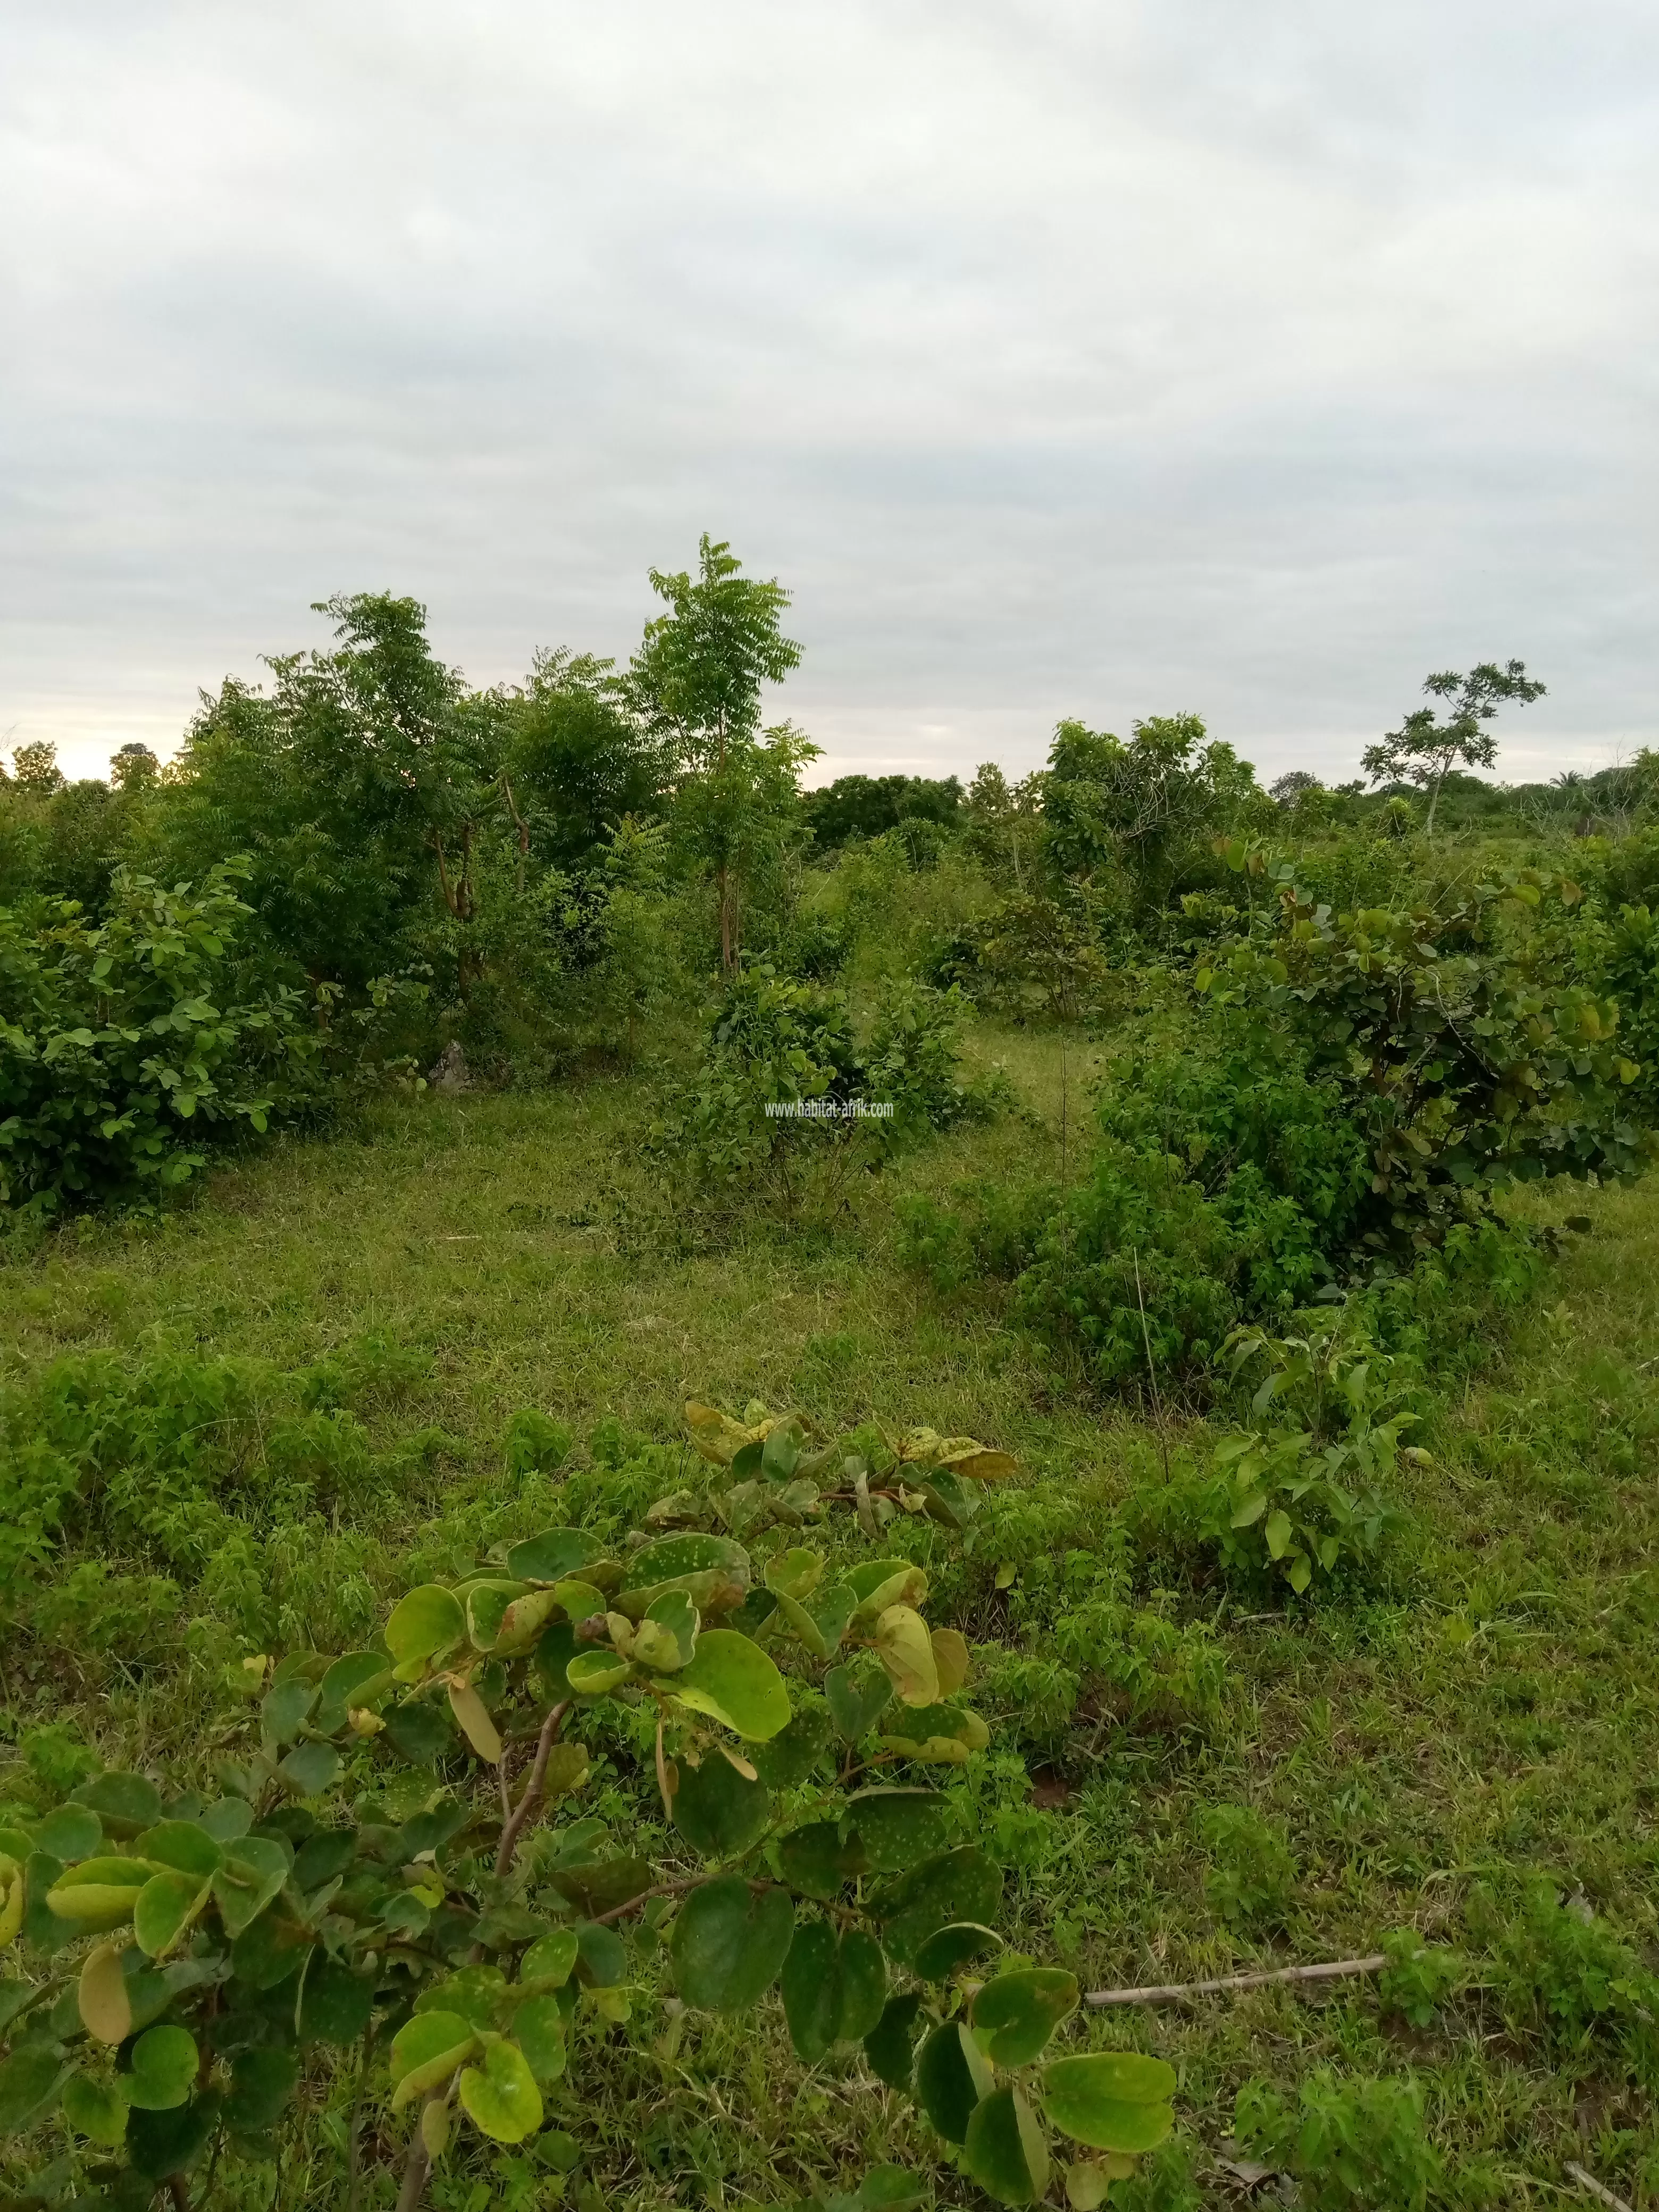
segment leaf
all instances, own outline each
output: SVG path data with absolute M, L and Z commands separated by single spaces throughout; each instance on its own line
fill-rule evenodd
M 877 1654 L 902 1702 L 910 1706 L 927 1706 L 938 1702 L 941 1690 L 929 1632 L 922 1617 L 908 1606 L 897 1604 L 887 1607 L 877 1618 L 874 1639 Z
M 340 1753 L 330 1743 L 313 1740 L 299 1743 L 278 1765 L 275 1776 L 279 1784 L 295 1796 L 313 1797 L 331 1787 L 343 1766 Z
M 1060 2025 L 1075 2011 L 1081 1998 L 1076 1978 L 1059 1969 L 1021 1969 L 999 1976 L 982 1985 L 974 1997 L 972 2015 L 975 2034 L 986 2055 L 996 2064 L 1011 2069 L 1029 2063 L 1040 2055 Z
M 825 1560 L 823 1553 L 809 1547 L 796 1547 L 770 1559 L 765 1566 L 763 1579 L 766 1588 L 780 1596 L 802 1601 L 816 1589 L 824 1571 Z
M 558 1929 L 535 1941 L 520 1960 L 519 1972 L 520 1984 L 539 1991 L 563 1985 L 574 1968 L 580 1946 L 574 1929 Z
M 872 1913 L 885 1923 L 883 1942 L 890 1955 L 902 1966 L 911 1964 L 921 1942 L 948 1923 L 970 1921 L 987 1926 L 994 1923 L 1000 1904 L 1003 1881 L 1000 1870 L 975 1846 L 962 1846 L 932 1856 L 884 1886 L 869 1902 Z
M 628 1964 L 626 1948 L 616 1929 L 589 1921 L 575 1929 L 578 1942 L 577 1976 L 586 1987 L 599 1989 L 619 1986 L 626 1978 Z
M 995 1929 L 978 1923 L 947 1923 L 917 1946 L 912 1964 L 913 1971 L 924 1981 L 944 1981 L 963 1966 L 1002 1947 L 1002 1939 Z
M 301 2042 L 322 2041 L 343 2049 L 355 2044 L 368 2030 L 374 2010 L 375 1980 L 372 1974 L 357 1972 L 343 1962 L 314 1953 L 307 1966 L 301 1995 L 298 2030 Z
M 452 1713 L 474 1751 L 489 1764 L 499 1764 L 502 1751 L 501 1738 L 481 1697 L 472 1685 L 451 1682 L 447 1690 Z
M 721 1860 L 738 1857 L 758 1840 L 771 1817 L 772 1795 L 763 1782 L 747 1780 L 721 1755 L 711 1752 L 695 1767 L 682 1758 L 679 1763 L 679 1787 L 673 1798 L 673 1822 L 694 1850 L 703 1857 Z
M 524 1583 L 553 1584 L 576 1574 L 603 1555 L 603 1547 L 585 1531 L 571 1528 L 551 1528 L 509 1548 L 505 1562 L 508 1577 Z
M 82 1804 L 70 1802 L 60 1806 L 34 1825 L 33 1840 L 35 1847 L 67 1863 L 84 1859 L 96 1852 L 103 1838 L 101 1822 L 97 1814 Z
M 273 2125 L 290 2103 L 300 2077 L 299 2055 L 291 2050 L 268 2046 L 237 2052 L 232 2059 L 232 2087 L 222 2109 L 225 2125 L 234 2132 L 246 2135 L 260 2133 Z
M 1099 2160 L 1073 2160 L 1066 2170 L 1065 2193 L 1073 2212 L 1095 2212 L 1106 2201 L 1112 2181 L 1129 2178 L 1136 2169 L 1133 2159 L 1109 2153 Z
M 606 1648 L 580 1650 L 568 1662 L 566 1674 L 569 1688 L 578 1696 L 592 1697 L 605 1695 L 630 1678 L 632 1671 L 631 1662 Z
M 975 2107 L 968 2124 L 964 2163 L 969 2173 L 991 2194 L 1005 2203 L 1023 2204 L 1041 2197 L 1048 2189 L 1049 2160 L 1046 2142 L 1025 2097 L 1018 2088 L 1009 2084 L 994 2092 Z
M 157 2182 L 187 2168 L 204 2149 L 219 2124 L 222 2100 L 210 2091 L 174 2108 L 156 2111 L 136 2110 L 130 2116 L 126 2141 L 130 2162 L 142 2177 Z
M 970 1670 L 970 1655 L 965 1638 L 957 1629 L 936 1628 L 929 1632 L 940 1697 L 949 1698 L 965 1684 Z
M 276 1896 L 287 1879 L 292 1863 L 288 1850 L 274 1838 L 246 1837 L 228 1845 L 222 1865 L 212 1879 L 214 1893 L 226 1934 L 234 1939 L 246 1929 Z
M 831 1732 L 830 1717 L 823 1707 L 814 1705 L 802 1707 L 795 1712 L 787 1726 L 763 1744 L 754 1745 L 750 1757 L 760 1780 L 776 1791 L 793 1787 L 809 1779 L 828 1747 Z
M 455 2014 L 435 2010 L 415 2014 L 392 2039 L 390 2064 L 393 2086 L 391 2104 L 394 2112 L 444 2084 L 478 2046 L 476 2033 L 469 2022 Z
M 463 2020 L 476 2032 L 484 2035 L 498 2031 L 506 2008 L 507 1984 L 501 1968 L 488 1963 L 470 1962 L 453 1973 L 427 1984 L 415 2001 L 416 2013 L 452 2014 Z
M 454 1594 L 462 1600 L 469 1642 L 481 1653 L 494 1650 L 506 1613 L 516 1599 L 531 1595 L 526 1584 L 506 1578 L 482 1578 L 471 1581 Z M 543 1606 L 544 1620 L 551 1601 Z M 538 1593 L 538 1602 L 545 1594 Z
M 1042 2072 L 1042 2097 L 1048 2118 L 1063 2133 L 1097 2149 L 1133 2154 L 1151 2150 L 1165 2138 L 1174 2122 L 1170 2103 L 1177 2083 L 1174 2069 L 1162 2061 L 1125 2051 L 1079 2055 L 1052 2062 Z
M 678 1991 L 687 2003 L 702 2009 L 738 2012 L 752 2008 L 778 1976 L 789 1950 L 793 1928 L 793 1906 L 787 1893 L 775 1887 L 752 1893 L 742 1876 L 719 1877 L 690 1893 L 676 1918 L 670 1947 Z
M 156 1868 L 171 1869 L 204 1881 L 214 1875 L 222 1863 L 223 1855 L 220 1846 L 202 1827 L 191 1821 L 171 1820 L 156 1824 L 139 1838 L 138 1851 Z
M 163 1807 L 161 1795 L 155 1785 L 142 1776 L 120 1771 L 109 1771 L 83 1784 L 72 1793 L 74 1800 L 97 1814 L 108 1833 L 122 1839 L 134 1836 L 159 1820 Z
M 923 2002 L 920 1991 L 911 1990 L 890 1997 L 875 2027 L 864 2039 L 865 2055 L 872 2072 L 884 2082 L 905 2094 L 910 2091 L 914 2069 L 913 2047 L 917 2019 Z
M 289 1675 L 276 1681 L 261 1702 L 262 1730 L 269 1744 L 280 1747 L 294 1742 L 319 1697 L 318 1685 L 300 1675 Z
M 653 1601 L 635 1633 L 634 1655 L 637 1662 L 655 1672 L 674 1672 L 684 1668 L 695 1655 L 700 1627 L 699 1617 L 690 1596 L 683 1590 L 672 1590 Z
M 148 1861 L 136 1858 L 100 1857 L 66 1870 L 46 1893 L 44 1902 L 49 1912 L 71 1925 L 69 1933 L 82 1934 L 116 1927 L 131 1919 L 137 1897 L 153 1872 Z
M 948 1802 L 938 1792 L 926 1790 L 878 1788 L 858 1791 L 849 1802 L 849 1811 L 872 1869 L 887 1873 L 902 1872 L 944 1847 L 949 1832 Z
M 991 2069 L 963 2024 L 953 2020 L 942 2023 L 926 2038 L 915 2059 L 914 2094 L 929 2122 L 947 2142 L 964 2143 L 972 2112 L 981 2098 L 989 2094 L 993 2086 Z
M 126 2131 L 130 2106 L 117 2083 L 98 2081 L 83 2073 L 76 2073 L 64 2085 L 63 2108 L 66 2119 L 75 2131 L 102 2147 L 112 2148 L 123 2142 Z
M 452 2109 L 447 2103 L 435 2098 L 428 2100 L 420 2111 L 418 2130 L 421 2141 L 430 2162 L 435 2163 L 441 2159 L 447 2148 L 453 2130 L 453 2116 Z
M 52 2110 L 69 2071 L 59 2057 L 56 2046 L 32 2045 L 17 2050 L 0 2064 L 0 2136 L 24 2133 Z
M 483 2067 L 467 2067 L 459 2076 L 459 2101 L 478 2128 L 495 2141 L 516 2144 L 541 2126 L 544 2107 L 533 2074 L 522 2051 L 512 2041 L 493 2040 L 484 2049 Z
M 466 1623 L 462 1606 L 451 1590 L 431 1583 L 411 1590 L 392 1610 L 382 1634 L 394 1662 L 399 1680 L 417 1680 L 428 1669 L 428 1663 L 460 1643 L 465 1635 Z
M 592 1918 L 629 1902 L 652 1887 L 653 1877 L 650 1865 L 641 1857 L 627 1856 L 550 1868 L 544 1881 Z
M 345 1724 L 349 1713 L 391 1685 L 394 1678 L 383 1654 L 368 1651 L 349 1653 L 335 1660 L 323 1675 L 318 1692 L 314 1724 L 325 1735 L 332 1735 Z
M 403 1759 L 414 1766 L 433 1767 L 453 1741 L 453 1727 L 447 1707 L 427 1700 L 408 1702 L 392 1708 L 385 1717 L 385 1739 Z
M 661 1586 L 694 1577 L 714 1575 L 747 1589 L 750 1577 L 750 1559 L 745 1548 L 733 1540 L 708 1534 L 690 1533 L 659 1539 L 642 1547 L 627 1559 L 625 1578 L 617 1596 L 618 1607 L 636 1619 Z M 636 1600 L 636 1607 L 624 1601 Z
M 537 2081 L 544 2087 L 559 2078 L 566 2069 L 568 2052 L 564 2010 L 556 1996 L 531 1997 L 517 2008 L 513 2017 L 513 2034 Z
M 194 2039 L 185 2029 L 171 2024 L 153 2027 L 137 2039 L 131 2054 L 131 2071 L 122 2083 L 129 2104 L 145 2111 L 167 2111 L 184 2104 L 195 2083 L 201 2062 Z
M 1281 1509 L 1276 1509 L 1268 1516 L 1265 1524 L 1264 1534 L 1271 1557 L 1277 1561 L 1283 1557 L 1292 1536 L 1292 1525 L 1289 1515 Z
M 764 1741 L 787 1726 L 792 1715 L 787 1692 L 779 1671 L 769 1656 L 748 1638 L 731 1630 L 704 1631 L 692 1661 L 676 1678 L 672 1689 L 678 1702 L 731 1728 L 746 1741 Z
M 77 2008 L 84 2027 L 95 2040 L 112 2046 L 120 2045 L 133 2030 L 132 2011 L 122 1962 L 124 1945 L 104 1943 L 96 1947 L 84 1961 L 77 1988 Z
M 793 1887 L 821 1899 L 830 1899 L 848 1881 L 859 1878 L 872 1868 L 868 1853 L 856 1831 L 842 1835 L 839 1821 L 825 1820 L 805 1825 L 785 1834 L 778 1845 L 778 1862 L 784 1878 Z
M 856 1618 L 866 1623 L 890 1607 L 900 1603 L 915 1606 L 926 1595 L 927 1583 L 925 1572 L 907 1560 L 892 1559 L 858 1563 L 848 1571 L 844 1579 L 854 1590 L 858 1601 Z
M 778 1596 L 778 1608 L 793 1632 L 811 1656 L 823 1662 L 838 1649 L 851 1622 L 856 1604 L 855 1594 L 847 1583 L 840 1583 L 816 1592 L 810 1599 L 797 1599 L 786 1593 Z
M 884 1671 L 874 1673 L 843 1666 L 833 1669 L 824 1677 L 823 1687 L 832 1721 L 838 1734 L 849 1744 L 861 1742 L 891 1701 L 892 1687 Z
M 209 1899 L 210 1881 L 170 1869 L 154 1875 L 138 1893 L 133 1906 L 133 1926 L 138 1944 L 151 1958 L 163 1958 L 186 1934 Z
M 866 1932 L 856 1929 L 840 1933 L 827 1921 L 813 1920 L 799 1923 L 781 1974 L 781 1992 L 786 2016 L 796 2052 L 806 2064 L 817 2063 L 837 2041 L 858 2041 L 874 2031 L 882 2018 L 886 1996 L 886 1965 L 879 1947 Z

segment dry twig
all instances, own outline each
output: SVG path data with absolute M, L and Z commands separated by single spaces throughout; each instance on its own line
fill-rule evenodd
M 1385 1954 L 1376 1954 L 1362 1958 L 1242 1973 L 1233 1976 L 1186 1984 L 1086 1992 L 1084 2002 L 1096 2008 L 1133 2003 L 1157 2003 L 1274 1984 L 1322 1981 L 1379 1971 L 1389 1963 Z

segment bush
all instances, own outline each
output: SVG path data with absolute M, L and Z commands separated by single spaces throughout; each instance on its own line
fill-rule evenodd
M 1299 2201 L 1313 2212 L 1359 2212 L 1359 2208 L 1376 2208 L 1376 2212 L 1420 2212 L 1441 2174 L 1441 2162 L 1423 2132 L 1421 2090 L 1410 2077 L 1344 2080 L 1325 2069 L 1304 2083 L 1294 2106 L 1261 2080 L 1248 2081 L 1237 2093 L 1234 2130 L 1239 2143 L 1257 2156 L 1284 2166 L 1299 2184 Z
M 231 888 L 246 869 L 234 861 L 211 869 L 198 892 L 117 872 L 107 919 L 94 924 L 73 901 L 49 901 L 0 911 L 0 1203 L 40 1217 L 98 1199 L 131 1201 L 181 1184 L 206 1163 L 206 1144 L 247 1129 L 264 1131 L 273 1114 L 299 1096 L 321 1047 L 298 994 L 282 983 L 259 983 L 239 1003 L 231 949 L 249 909 Z
M 1049 2052 L 1082 1996 L 1072 1974 L 1048 1968 L 968 1972 L 999 1945 L 1002 1869 L 958 1828 L 959 1801 L 925 1785 L 929 1767 L 968 1768 L 989 1733 L 962 1698 L 971 1656 L 960 1633 L 926 1624 L 927 1575 L 905 1557 L 792 1540 L 851 1489 L 865 1532 L 912 1497 L 949 1527 L 1013 1463 L 969 1438 L 911 1431 L 883 1469 L 797 1420 L 687 1407 L 697 1451 L 716 1471 L 705 1492 L 663 1501 L 622 1546 L 580 1524 L 550 1528 L 408 1592 L 391 1611 L 379 1649 L 251 1658 L 237 1673 L 257 1711 L 216 1735 L 211 1800 L 175 1775 L 100 1772 L 44 1813 L 13 1805 L 0 1831 L 0 1944 L 22 1950 L 29 1972 L 5 1982 L 0 2129 L 28 2140 L 62 2112 L 70 2148 L 52 2186 L 136 2209 L 201 2162 L 230 2191 L 299 2125 L 304 2076 L 349 2063 L 356 2080 L 343 2162 L 358 2181 L 398 2133 L 405 2212 L 464 2130 L 494 2144 L 541 2143 L 550 2116 L 583 2124 L 613 2055 L 591 2043 L 672 1987 L 674 2009 L 747 2016 L 776 1988 L 794 2053 L 808 2067 L 858 2044 L 879 2081 L 909 2096 L 969 2177 L 999 2201 L 1024 2204 L 1048 2189 L 1050 2127 L 1099 2155 L 1073 2167 L 1094 2204 L 1170 2130 L 1174 2069 L 1131 2052 Z M 863 2181 L 859 2212 L 912 2212 L 922 2191 L 893 2168 Z M 603 1747 L 644 1786 L 606 1788 L 586 1815 L 574 1809 Z M 738 1521 L 773 1540 L 759 1553 L 711 1527 Z M 696 1532 L 658 1534 L 667 1506 Z
M 1559 2061 L 1592 2066 L 1609 2060 L 1650 2093 L 1659 2087 L 1659 1977 L 1644 1966 L 1639 1956 L 1579 1899 L 1565 1900 L 1547 1878 L 1532 1882 L 1519 1915 L 1498 1929 L 1496 1948 L 1504 2005 L 1513 2024 L 1544 2034 Z M 1488 1914 L 1478 1899 L 1474 1917 L 1478 1925 Z
M 1200 1832 L 1212 1857 L 1205 1882 L 1206 1895 L 1213 1911 L 1231 1924 L 1281 1925 L 1292 1903 L 1296 1869 L 1284 1836 L 1249 1808 L 1230 1803 L 1208 1808 L 1200 1820 Z

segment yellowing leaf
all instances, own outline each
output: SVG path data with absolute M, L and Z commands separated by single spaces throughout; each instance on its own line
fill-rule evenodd
M 874 1640 L 877 1653 L 902 1702 L 913 1706 L 926 1706 L 938 1702 L 940 1694 L 939 1672 L 927 1624 L 911 1607 L 901 1604 L 890 1606 L 877 1619 Z
M 478 1694 L 470 1684 L 450 1683 L 448 1693 L 453 1716 L 477 1755 L 490 1764 L 499 1763 L 503 1747 L 500 1734 Z
M 969 1647 L 963 1636 L 957 1630 L 936 1628 L 931 1631 L 930 1637 L 941 1697 L 949 1698 L 965 1683 L 969 1671 L 970 1662 Z
M 78 1983 L 77 2003 L 82 2022 L 94 2039 L 112 2046 L 120 2044 L 132 2031 L 132 2013 L 122 1965 L 122 1945 L 106 1942 L 95 1947 L 85 1960 Z

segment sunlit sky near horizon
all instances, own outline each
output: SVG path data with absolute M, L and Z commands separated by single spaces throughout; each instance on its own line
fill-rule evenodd
M 1595 765 L 1659 741 L 1659 12 L 1650 0 L 1414 0 L 1363 11 L 1314 0 L 289 0 L 280 8 L 183 0 L 59 0 L 0 14 L 0 748 L 44 737 L 82 775 L 132 738 L 172 751 L 202 688 L 327 635 L 309 604 L 337 591 L 393 588 L 426 602 L 436 647 L 479 684 L 520 678 L 544 645 L 627 655 L 653 609 L 646 569 L 689 566 L 704 529 L 790 587 L 804 666 L 776 702 L 825 748 L 817 775 L 1034 767 L 1062 714 L 1123 732 L 1139 714 L 1192 709 L 1263 769 L 1346 776 L 1435 669 L 1520 655 L 1550 696 L 1498 725 L 1510 778 Z

